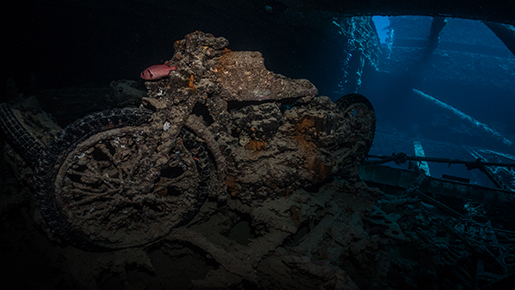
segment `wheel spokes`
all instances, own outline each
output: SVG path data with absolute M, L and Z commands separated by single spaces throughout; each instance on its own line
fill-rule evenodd
M 209 180 L 209 173 L 204 170 L 201 177 L 197 167 L 199 160 L 195 155 L 200 151 L 207 156 L 192 134 L 187 132 L 188 149 L 183 143 L 184 136 L 179 136 L 175 147 L 169 152 L 157 152 L 161 141 L 141 134 L 142 129 L 135 129 L 139 134 L 131 134 L 130 127 L 120 137 L 107 135 L 93 136 L 79 145 L 75 150 L 70 153 L 60 169 L 60 180 L 56 180 L 57 198 L 71 226 L 78 229 L 87 236 L 104 241 L 110 241 L 114 243 L 130 243 L 131 236 L 150 240 L 156 233 L 149 237 L 151 231 L 157 231 L 157 235 L 163 235 L 186 216 L 188 212 L 196 210 L 199 205 L 197 198 L 199 186 Z

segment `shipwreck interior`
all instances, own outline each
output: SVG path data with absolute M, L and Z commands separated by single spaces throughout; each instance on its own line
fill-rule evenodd
M 6 4 L 5 35 L 7 49 L 0 108 L 0 241 L 4 270 L 0 276 L 4 289 L 515 289 L 515 118 L 515 4 L 512 0 L 444 1 L 371 0 L 361 1 L 336 0 L 114 1 L 26 1 Z

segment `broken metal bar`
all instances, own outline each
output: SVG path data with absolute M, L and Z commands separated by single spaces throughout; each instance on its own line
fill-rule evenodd
M 391 156 L 385 155 L 368 155 L 369 158 L 376 158 L 381 160 L 376 160 L 372 161 L 368 160 L 365 162 L 368 164 L 381 164 L 393 161 L 397 164 L 401 164 L 407 161 L 424 161 L 440 163 L 457 164 L 465 164 L 468 170 L 476 168 L 480 169 L 485 166 L 497 166 L 502 167 L 515 168 L 515 163 L 484 162 L 479 158 L 474 161 L 466 161 L 458 159 L 442 158 L 432 157 L 412 156 L 401 152 L 401 153 L 392 154 Z
M 439 195 L 448 196 L 453 198 L 470 199 L 494 206 L 507 207 L 513 207 L 515 204 L 515 195 L 513 191 L 509 191 L 473 184 L 466 184 L 459 182 L 431 177 L 427 177 L 428 181 L 421 184 L 419 189 L 424 192 L 431 195 Z M 421 174 L 410 170 L 396 169 L 381 165 L 364 164 L 360 168 L 360 176 L 366 183 L 378 184 L 400 188 L 408 189 L 412 183 Z
M 457 159 L 440 158 L 417 156 L 411 156 L 404 153 L 399 153 L 397 154 L 393 154 L 390 156 L 372 155 L 368 155 L 369 158 L 376 158 L 381 159 L 372 161 L 368 160 L 365 161 L 366 164 L 381 164 L 393 161 L 397 164 L 402 164 L 408 161 L 416 161 L 421 162 L 421 161 L 441 163 L 448 163 L 449 165 L 454 164 L 464 164 L 468 170 L 476 169 L 476 168 L 480 170 L 487 175 L 488 178 L 499 188 L 505 190 L 513 190 L 505 184 L 500 178 L 487 167 L 488 166 L 507 167 L 508 169 L 515 168 L 515 163 L 509 163 L 485 162 L 484 163 L 480 157 L 474 161 L 465 161 Z
M 455 108 L 450 105 L 443 102 L 435 98 L 416 89 L 411 90 L 418 95 L 423 97 L 448 110 L 454 113 L 460 118 L 468 121 L 475 126 L 481 128 L 490 134 L 494 136 L 500 140 L 504 144 L 511 147 L 515 146 L 512 142 L 498 132 L 492 129 L 485 124 L 480 122 L 468 115 Z

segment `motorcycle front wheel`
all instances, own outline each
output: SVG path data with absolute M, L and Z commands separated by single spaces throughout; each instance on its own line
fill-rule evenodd
M 189 221 L 195 214 L 206 197 L 209 185 L 210 173 L 210 160 L 202 142 L 186 129 L 181 130 L 172 149 L 163 145 L 163 141 L 151 131 L 150 120 L 152 110 L 124 108 L 92 114 L 75 122 L 64 129 L 48 147 L 45 154 L 37 166 L 36 195 L 41 213 L 48 227 L 60 238 L 82 248 L 93 249 L 116 249 L 142 245 L 156 240 L 166 235 L 174 228 Z

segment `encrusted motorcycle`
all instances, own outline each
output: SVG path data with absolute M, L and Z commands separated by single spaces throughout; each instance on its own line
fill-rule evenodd
M 152 70 L 145 71 L 148 94 L 140 108 L 123 108 L 91 114 L 66 127 L 46 147 L 14 139 L 25 158 L 37 156 L 34 166 L 37 172 L 34 183 L 39 208 L 46 224 L 57 237 L 83 248 L 122 248 L 141 245 L 158 240 L 192 219 L 207 198 L 223 204 L 236 199 L 239 207 L 255 207 L 266 201 L 287 197 L 297 190 L 316 187 L 332 177 L 356 178 L 358 168 L 372 144 L 375 127 L 374 109 L 366 98 L 357 94 L 346 95 L 334 103 L 327 97 L 320 96 L 312 83 L 304 79 L 291 79 L 267 70 L 260 52 L 231 51 L 225 38 L 195 31 L 176 43 L 173 58 L 159 68 L 167 73 L 153 76 Z M 7 106 L 2 105 L 3 115 L 9 114 Z M 3 124 L 4 129 L 14 124 Z

